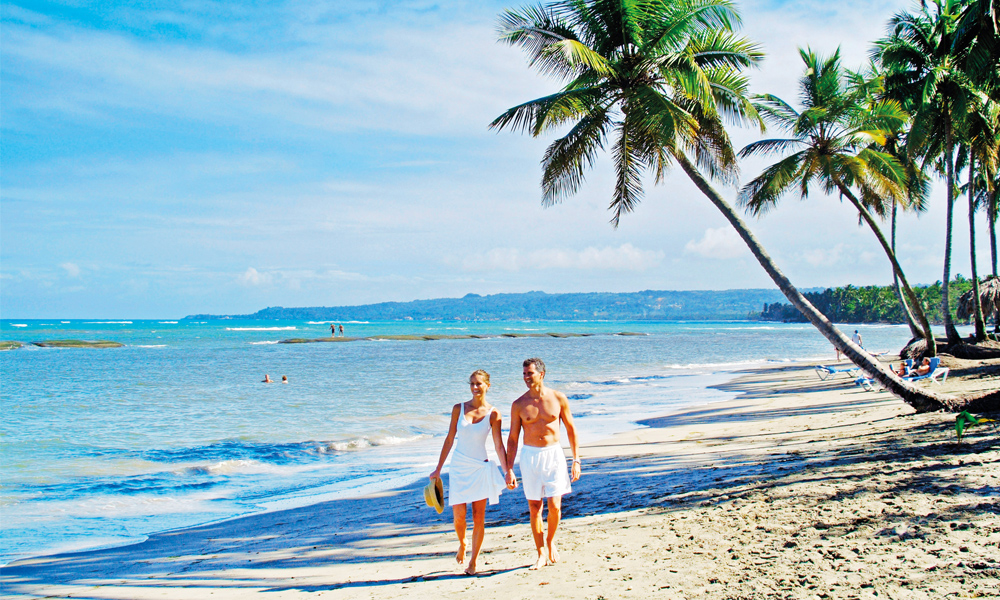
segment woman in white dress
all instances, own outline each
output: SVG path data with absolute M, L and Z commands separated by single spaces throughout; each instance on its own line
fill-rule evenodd
M 503 487 L 516 487 L 513 471 L 507 469 L 506 453 L 501 434 L 501 417 L 499 411 L 486 401 L 486 394 L 490 386 L 489 374 L 482 370 L 477 370 L 471 376 L 469 381 L 472 397 L 469 401 L 457 404 L 453 407 L 449 430 L 443 446 L 437 467 L 430 475 L 431 480 L 437 479 L 454 444 L 455 452 L 451 461 L 448 494 L 459 544 L 456 561 L 461 564 L 465 564 L 466 550 L 466 527 L 467 503 L 472 503 L 473 529 L 471 558 L 465 573 L 471 575 L 476 574 L 478 557 L 483 543 L 485 531 L 485 509 L 488 499 L 490 504 L 496 504 Z M 491 432 L 500 465 L 489 460 L 486 449 L 486 441 Z M 499 469 L 505 471 L 502 478 Z

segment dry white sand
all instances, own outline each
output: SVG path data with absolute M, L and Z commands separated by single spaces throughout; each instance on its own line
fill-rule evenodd
M 725 388 L 742 393 L 735 400 L 692 409 L 647 422 L 647 427 L 583 448 L 584 476 L 564 500 L 564 520 L 559 534 L 562 562 L 535 572 L 527 569 L 535 554 L 521 490 L 504 493 L 499 507 L 489 507 L 481 576 L 466 578 L 453 558 L 456 544 L 448 510 L 440 516 L 422 504 L 421 484 L 368 498 L 339 500 L 153 536 L 148 541 L 127 547 L 32 559 L 7 565 L 0 574 L 5 596 L 95 598 L 241 598 L 258 594 L 268 598 L 442 598 L 474 595 L 485 598 L 813 598 L 1000 598 L 1000 431 L 987 425 L 972 429 L 964 444 L 956 443 L 953 414 L 918 414 L 886 392 L 863 392 L 843 376 L 820 382 L 810 365 L 792 365 L 751 370 Z M 1000 387 L 997 375 L 952 378 L 939 390 L 952 391 Z

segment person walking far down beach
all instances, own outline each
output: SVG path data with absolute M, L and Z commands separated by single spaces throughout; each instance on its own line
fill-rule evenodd
M 861 335 L 856 328 L 852 336 L 851 341 L 863 349 L 864 349 Z M 841 359 L 841 353 L 840 349 L 835 347 L 838 363 Z
M 433 481 L 437 479 L 453 445 L 455 449 L 451 462 L 448 490 L 449 504 L 452 508 L 454 524 L 459 543 L 455 561 L 464 565 L 466 556 L 466 528 L 467 504 L 472 503 L 473 521 L 472 553 L 465 574 L 475 575 L 478 567 L 477 563 L 485 534 L 485 510 L 487 502 L 495 505 L 504 486 L 513 489 L 516 485 L 513 470 L 509 467 L 501 435 L 501 414 L 485 400 L 490 384 L 489 373 L 478 369 L 470 377 L 469 382 L 472 398 L 453 407 L 450 425 L 436 469 L 428 477 Z M 497 464 L 489 460 L 486 449 L 486 441 L 490 433 L 505 475 L 501 477 Z
M 343 324 L 341 324 L 337 327 L 339 327 L 339 332 L 341 337 L 344 337 L 344 329 Z
M 330 325 L 331 337 L 336 337 L 336 324 L 333 324 L 333 323 Z
M 562 393 L 544 386 L 545 366 L 540 358 L 528 358 L 523 363 L 523 379 L 529 390 L 512 403 L 510 431 L 507 446 L 507 465 L 511 470 L 518 450 L 518 440 L 523 430 L 523 444 L 520 464 L 523 490 L 529 505 L 530 523 L 538 555 L 535 563 L 529 569 L 535 569 L 558 562 L 559 556 L 554 542 L 561 516 L 561 497 L 571 492 L 571 481 L 576 482 L 581 476 L 581 465 L 575 428 L 567 397 Z M 565 454 L 560 443 L 560 422 L 565 426 L 573 457 L 571 477 L 567 475 Z M 547 533 L 543 532 L 542 521 L 543 501 L 548 498 Z

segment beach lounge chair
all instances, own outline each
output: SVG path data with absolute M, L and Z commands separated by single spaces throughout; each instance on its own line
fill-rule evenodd
M 913 370 L 913 359 L 905 359 L 904 363 L 906 368 L 904 377 L 906 376 L 910 376 Z M 895 373 L 899 374 L 899 369 L 890 362 L 890 369 Z
M 935 383 L 940 383 L 945 382 L 950 371 L 949 367 L 940 367 L 940 357 L 935 357 L 930 359 L 930 371 L 924 375 L 904 377 L 902 379 L 908 382 L 913 382 L 928 379 Z M 883 390 L 884 389 L 875 379 L 868 377 L 860 377 L 855 380 L 855 384 L 861 386 L 867 391 Z
M 913 382 L 928 379 L 935 383 L 940 383 L 946 380 L 950 370 L 948 367 L 940 367 L 940 357 L 935 357 L 930 359 L 929 365 L 930 367 L 930 371 L 923 375 L 907 377 L 902 378 L 906 381 Z
M 865 376 L 862 376 L 855 379 L 855 385 L 862 387 L 866 391 L 884 391 L 885 388 L 873 378 Z
M 848 366 L 817 366 L 815 367 L 818 377 L 822 380 L 826 380 L 827 378 L 839 373 L 846 373 L 850 376 L 854 376 L 859 369 L 858 367 L 852 364 Z

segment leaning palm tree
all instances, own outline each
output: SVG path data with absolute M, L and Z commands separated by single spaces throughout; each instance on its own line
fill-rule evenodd
M 778 97 L 771 95 L 757 96 L 757 107 L 767 121 L 786 132 L 790 137 L 766 139 L 749 144 L 740 153 L 741 157 L 787 151 L 792 151 L 741 189 L 738 201 L 758 216 L 774 207 L 782 196 L 792 188 L 797 189 L 803 199 L 807 197 L 812 183 L 818 183 L 826 193 L 836 192 L 849 200 L 875 235 L 887 256 L 918 321 L 930 356 L 935 356 L 935 343 L 929 322 L 896 257 L 872 213 L 884 216 L 890 208 L 891 201 L 904 202 L 908 200 L 908 175 L 905 167 L 890 154 L 873 147 L 873 140 L 884 144 L 887 135 L 902 128 L 908 118 L 895 100 L 879 101 L 868 107 L 862 102 L 864 92 L 850 89 L 840 63 L 839 50 L 826 59 L 807 49 L 799 51 L 807 69 L 800 81 L 801 98 L 805 108 L 800 112 Z
M 617 177 L 610 207 L 614 226 L 643 199 L 642 174 L 651 172 L 660 183 L 675 162 L 732 225 L 776 285 L 816 328 L 851 360 L 919 411 L 957 407 L 957 400 L 907 384 L 848 339 L 796 289 L 774 263 L 730 204 L 712 187 L 708 177 L 734 183 L 737 172 L 736 158 L 722 119 L 760 124 L 760 119 L 746 95 L 747 81 L 741 70 L 757 63 L 762 56 L 755 45 L 734 32 L 741 18 L 730 0 L 649 0 L 641 3 L 618 0 L 557 0 L 549 4 L 504 12 L 500 20 L 500 40 L 525 50 L 533 67 L 568 81 L 560 91 L 511 108 L 492 122 L 491 129 L 519 129 L 536 136 L 555 128 L 569 127 L 569 132 L 549 145 L 542 162 L 542 200 L 548 206 L 576 192 L 602 149 L 609 148 Z
M 966 115 L 977 110 L 984 97 L 963 67 L 962 49 L 955 43 L 962 0 L 923 0 L 919 14 L 899 13 L 891 19 L 889 37 L 876 43 L 875 56 L 886 71 L 886 89 L 888 94 L 899 101 L 913 116 L 909 142 L 910 150 L 923 157 L 928 164 L 942 162 L 946 182 L 946 223 L 945 252 L 941 294 L 942 312 L 949 344 L 958 344 L 961 340 L 951 318 L 949 294 L 952 244 L 952 228 L 956 187 L 954 160 L 961 126 Z

